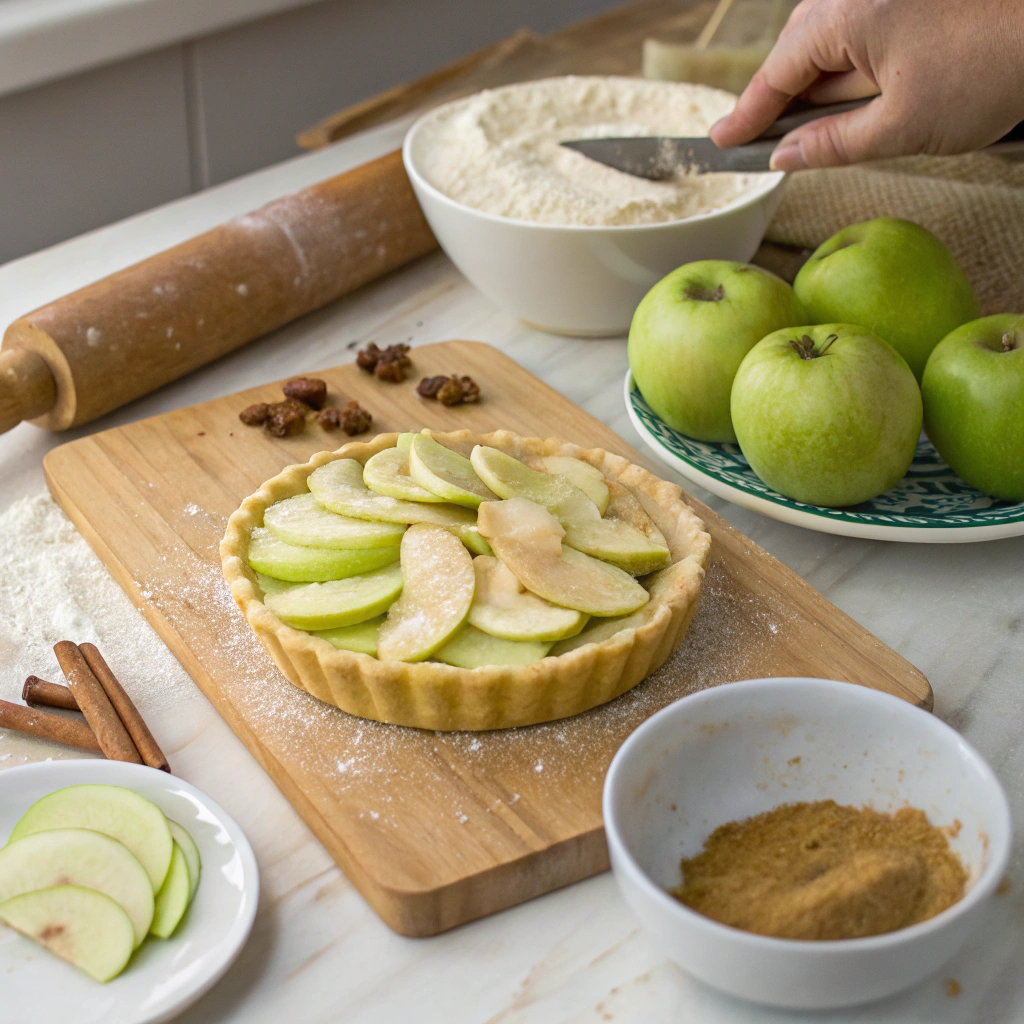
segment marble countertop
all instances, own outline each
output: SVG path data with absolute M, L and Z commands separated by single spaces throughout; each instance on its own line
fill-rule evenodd
M 242 745 L 187 679 L 178 699 L 148 714 L 179 775 L 220 801 L 251 837 L 262 873 L 261 907 L 253 935 L 237 963 L 214 989 L 180 1019 L 189 1024 L 249 1024 L 418 1021 L 427 1024 L 696 1021 L 709 1024 L 788 1020 L 792 1017 L 725 998 L 697 984 L 671 964 L 634 919 L 607 873 L 432 939 L 402 939 L 378 920 Z M 903 545 L 838 538 L 781 524 L 697 491 L 700 497 L 927 674 L 935 691 L 935 712 L 975 744 L 991 763 L 1009 793 L 1018 834 L 1024 833 L 1024 538 L 969 545 Z M 40 460 L 48 449 L 77 435 L 232 392 L 271 380 L 352 360 L 352 340 L 422 344 L 458 336 L 492 343 L 640 448 L 622 405 L 621 390 L 626 361 L 624 339 L 574 340 L 540 334 L 502 313 L 472 289 L 442 255 L 436 254 L 95 423 L 58 437 L 24 424 L 0 438 L 0 510 L 44 487 Z M 273 198 L 397 147 L 405 126 L 399 122 L 0 267 L 0 318 L 5 324 L 28 309 Z M 890 1001 L 840 1013 L 799 1015 L 805 1021 L 996 1022 L 1024 1020 L 1024 860 L 1018 838 L 1010 874 L 1012 888 L 997 903 L 987 927 L 939 974 Z M 66 750 L 9 734 L 0 738 L 0 767 L 69 754 Z M 3 693 L 39 666 L 19 663 L 17 654 L 0 667 Z M 959 982 L 959 996 L 947 995 L 948 979 Z

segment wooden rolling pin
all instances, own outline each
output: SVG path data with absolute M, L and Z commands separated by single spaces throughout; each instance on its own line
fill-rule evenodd
M 425 254 L 437 246 L 408 182 L 399 151 L 290 195 L 72 293 L 13 322 L 6 331 L 0 353 L 0 433 L 27 419 L 49 429 L 61 430 L 87 422 L 141 396 Z

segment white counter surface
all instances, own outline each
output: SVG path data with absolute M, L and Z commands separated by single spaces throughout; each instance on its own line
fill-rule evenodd
M 635 921 L 608 873 L 431 940 L 401 939 L 379 921 L 205 699 L 187 683 L 178 704 L 155 713 L 151 723 L 178 773 L 220 802 L 241 824 L 253 843 L 262 873 L 261 909 L 251 941 L 225 979 L 181 1019 L 192 1024 L 310 1024 L 414 1021 L 418 1024 L 691 1021 L 709 1024 L 789 1020 L 796 1018 L 733 1001 L 702 988 L 668 962 Z M 702 498 L 927 674 L 936 692 L 935 711 L 983 751 L 1008 790 L 1018 833 L 1024 831 L 1024 539 L 958 546 L 898 545 L 837 538 L 789 527 L 699 493 Z M 349 361 L 351 340 L 432 342 L 456 336 L 491 342 L 639 447 L 622 405 L 621 386 L 626 364 L 624 340 L 568 340 L 536 333 L 501 313 L 472 289 L 439 253 L 76 433 L 84 433 L 287 376 Z M 0 319 L 5 323 L 30 308 L 257 205 L 396 147 L 403 127 L 396 124 L 187 199 L 0 268 Z M 800 1021 L 987 1022 L 1024 1021 L 1024 866 L 1018 839 L 1008 894 L 1000 898 L 987 927 L 939 974 L 894 1000 L 842 1014 L 799 1014 Z M 0 509 L 44 487 L 40 462 L 46 450 L 74 435 L 55 437 L 24 424 L 0 439 Z M 69 753 L 44 742 L 0 734 L 0 767 Z M 3 694 L 38 665 L 0 665 Z M 959 996 L 947 994 L 948 979 L 959 982 Z

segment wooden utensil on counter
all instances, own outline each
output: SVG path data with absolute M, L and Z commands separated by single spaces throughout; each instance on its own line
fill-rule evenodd
M 398 151 L 285 197 L 59 299 L 15 321 L 7 328 L 0 353 L 0 433 L 29 418 L 45 428 L 61 430 L 87 422 L 143 395 L 433 250 L 438 245 L 421 213 Z

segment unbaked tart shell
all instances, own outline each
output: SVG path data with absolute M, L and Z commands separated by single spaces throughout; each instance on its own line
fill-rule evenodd
M 415 663 L 386 662 L 367 655 L 336 649 L 324 639 L 288 626 L 264 605 L 247 557 L 251 531 L 263 524 L 264 511 L 275 502 L 307 491 L 307 477 L 320 466 L 337 459 L 352 458 L 364 464 L 370 456 L 397 443 L 397 433 L 380 434 L 369 442 L 352 442 L 333 452 L 318 452 L 307 463 L 291 465 L 250 495 L 230 518 L 221 546 L 222 566 L 232 594 L 253 629 L 287 679 L 310 694 L 353 715 L 386 723 L 435 730 L 487 730 L 528 725 L 572 716 L 620 696 L 660 666 L 684 636 L 695 611 L 711 543 L 702 523 L 683 500 L 682 490 L 618 456 L 599 449 L 585 449 L 557 439 L 524 438 L 505 430 L 483 435 L 462 431 L 432 434 L 437 441 L 467 456 L 475 443 L 492 446 L 518 458 L 555 455 L 581 458 L 627 488 L 637 497 L 668 541 L 673 564 L 643 580 L 653 596 L 645 607 L 630 617 L 631 626 L 600 642 L 584 644 L 567 653 L 548 657 L 527 666 L 462 669 L 431 661 Z

